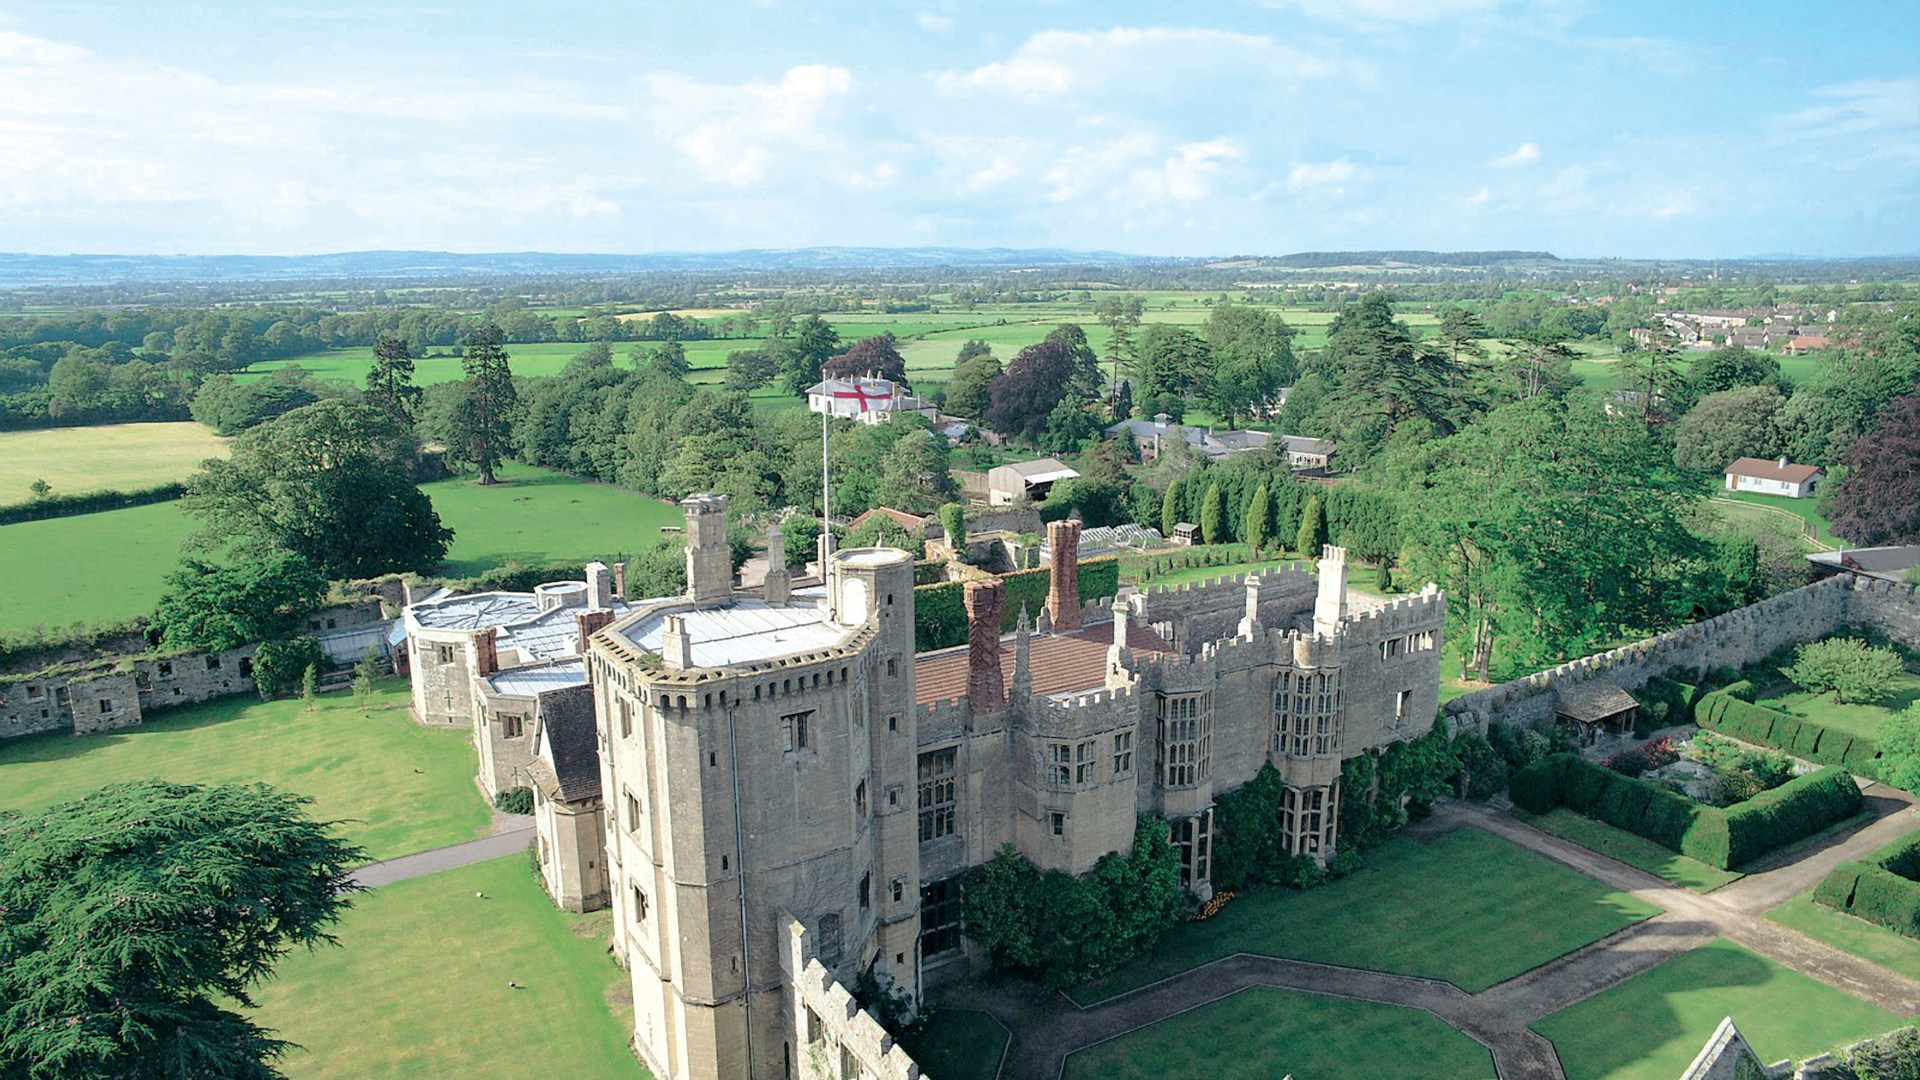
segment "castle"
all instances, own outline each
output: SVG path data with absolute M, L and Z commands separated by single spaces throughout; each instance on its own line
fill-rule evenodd
M 807 1076 L 804 1063 L 838 1055 L 838 1076 L 917 1077 L 917 1067 L 847 995 L 866 976 L 917 1004 L 926 986 L 967 973 L 970 947 L 962 936 L 959 877 L 1009 843 L 1043 869 L 1087 872 L 1102 855 L 1131 847 L 1138 814 L 1168 820 L 1190 890 L 1208 897 L 1213 795 L 1239 787 L 1270 762 L 1286 784 L 1282 823 L 1289 850 L 1324 860 L 1337 846 L 1342 761 L 1427 732 L 1437 712 L 1443 598 L 1435 588 L 1390 604 L 1347 591 L 1345 552 L 1328 547 L 1317 574 L 1285 570 L 1080 603 L 1076 522 L 1053 522 L 1048 604 L 1003 635 L 1004 588 L 991 579 L 966 583 L 967 645 L 915 655 L 913 557 L 895 549 L 823 550 L 824 583 L 799 589 L 778 564 L 755 594 L 734 588 L 723 496 L 686 499 L 687 593 L 627 605 L 599 567 L 583 582 L 430 602 L 408 609 L 409 663 L 422 720 L 474 724 L 488 790 L 524 783 L 534 789 L 542 873 L 557 902 L 576 910 L 611 904 L 615 952 L 632 976 L 636 1048 L 657 1077 Z

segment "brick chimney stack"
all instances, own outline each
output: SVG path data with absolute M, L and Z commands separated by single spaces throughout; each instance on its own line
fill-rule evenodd
M 475 661 L 475 675 L 488 676 L 499 672 L 499 663 L 497 654 L 496 631 L 492 627 L 475 634 L 473 638 Z
M 976 712 L 998 711 L 1004 703 L 1004 692 L 998 653 L 1004 585 L 997 581 L 968 581 L 964 587 L 963 599 L 968 621 L 968 700 Z
M 611 623 L 614 618 L 614 611 L 609 610 L 591 610 L 575 616 L 578 633 L 578 652 L 584 656 L 588 652 L 589 640 L 592 634 Z
M 1048 524 L 1048 540 L 1050 548 L 1050 582 L 1047 609 L 1051 630 L 1057 634 L 1081 629 L 1081 606 L 1078 587 L 1078 551 L 1081 523 L 1075 520 L 1060 520 Z

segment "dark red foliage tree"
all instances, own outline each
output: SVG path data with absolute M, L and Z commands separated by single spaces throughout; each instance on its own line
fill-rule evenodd
M 895 337 L 891 332 L 858 340 L 844 352 L 827 360 L 822 367 L 823 376 L 829 378 L 869 377 L 885 378 L 904 385 L 908 383 L 904 359 L 897 350 Z
M 1013 359 L 1004 373 L 992 383 L 989 390 L 990 402 L 984 418 L 988 426 L 1006 435 L 1018 435 L 1034 441 L 1045 429 L 1047 418 L 1071 386 L 1075 368 L 1074 351 L 1065 343 L 1049 340 L 1022 349 Z
M 1920 543 L 1920 391 L 1891 401 L 1882 411 L 1876 429 L 1854 442 L 1843 458 L 1850 471 L 1834 494 L 1833 532 L 1857 545 L 1907 544 Z

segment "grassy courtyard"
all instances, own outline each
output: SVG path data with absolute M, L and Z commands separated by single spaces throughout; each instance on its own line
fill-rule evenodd
M 1553 1042 L 1570 1080 L 1670 1080 L 1683 1072 L 1723 1018 L 1731 1015 L 1763 1061 L 1805 1057 L 1900 1025 L 1904 1019 L 1800 974 L 1728 941 L 1716 940 L 1534 1024 L 1533 1028 Z
M 1657 913 L 1656 909 L 1477 828 L 1462 827 L 1425 842 L 1402 836 L 1368 852 L 1362 869 L 1340 881 L 1302 892 L 1279 887 L 1253 889 L 1233 900 L 1211 921 L 1182 923 L 1167 933 L 1154 953 L 1070 995 L 1085 1006 L 1225 956 L 1243 952 L 1442 979 L 1475 993 Z
M 937 1010 L 920 1030 L 902 1036 L 902 1044 L 931 1080 L 993 1080 L 1000 1065 L 1008 1040 L 1007 1030 L 986 1013 L 970 1010 Z
M 258 1020 L 304 1048 L 290 1053 L 281 1066 L 295 1080 L 357 1080 L 364 1077 L 459 1077 L 463 1080 L 510 1080 L 557 1070 L 576 1077 L 639 1079 L 648 1075 L 627 1047 L 632 1011 L 624 976 L 607 955 L 608 913 L 574 917 L 556 909 L 535 880 L 525 856 L 515 855 L 359 893 L 337 932 L 341 947 L 290 954 L 258 992 Z
M 1722 870 L 1668 850 L 1651 841 L 1561 807 L 1539 817 L 1516 811 L 1529 824 L 1538 829 L 1703 894 L 1740 879 L 1744 873 Z
M 1886 721 L 1920 699 L 1920 677 L 1908 663 L 1908 669 L 1886 683 L 1887 696 L 1874 703 L 1836 703 L 1831 693 L 1807 691 L 1783 682 L 1759 699 L 1758 703 L 1815 721 L 1831 729 L 1858 736 L 1874 737 Z
M 226 440 L 196 422 L 140 423 L 0 432 L 0 504 L 25 501 L 31 498 L 30 485 L 37 479 L 47 480 L 56 496 L 106 490 L 133 490 L 186 479 L 205 458 L 225 455 Z
M 1388 1005 L 1346 1000 L 1259 986 L 1069 1055 L 1063 1074 L 1066 1080 L 1175 1080 L 1209 1078 L 1224 1080 L 1268 1080 L 1285 1075 L 1311 1080 L 1371 1080 L 1386 1077 L 1426 1080 L 1486 1080 L 1496 1075 L 1489 1050 L 1425 1012 Z M 1224 1052 L 1223 1040 L 1231 1038 L 1232 1052 Z
M 1856 917 L 1815 903 L 1809 891 L 1772 909 L 1765 916 L 1770 920 L 1798 931 L 1834 947 L 1915 979 L 1920 979 L 1920 942 Z
M 149 777 L 192 783 L 262 782 L 314 798 L 310 812 L 319 819 L 341 821 L 340 832 L 378 860 L 485 836 L 491 815 L 472 779 L 477 767 L 468 731 L 424 728 L 410 718 L 405 682 L 396 679 L 385 682 L 370 712 L 363 715 L 350 694 L 322 696 L 310 712 L 298 699 L 263 703 L 248 695 L 157 713 L 139 728 L 82 738 L 56 733 L 0 742 L 0 810 L 31 810 L 72 799 L 109 783 Z

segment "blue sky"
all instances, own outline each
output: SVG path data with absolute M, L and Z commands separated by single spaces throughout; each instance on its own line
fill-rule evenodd
M 1315 248 L 1543 249 L 1580 257 L 1920 253 L 1920 3 L 1583 3 L 1576 0 L 1286 0 L 1221 4 L 1047 3 L 446 4 L 102 3 L 17 1 L 0 10 L 0 251 L 279 254 L 386 248 L 631 252 L 827 245 L 1060 247 L 1180 255 L 1275 254 Z

